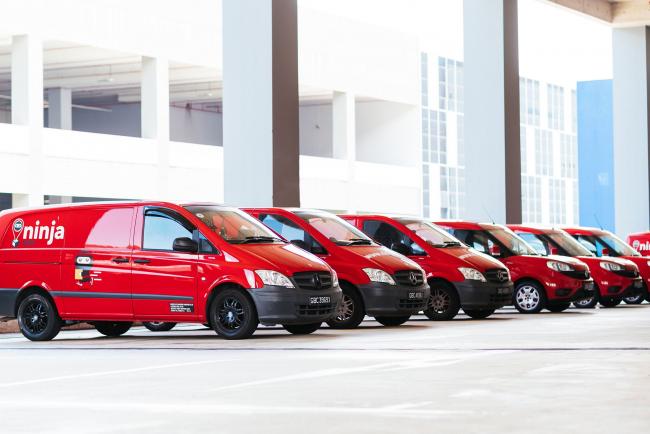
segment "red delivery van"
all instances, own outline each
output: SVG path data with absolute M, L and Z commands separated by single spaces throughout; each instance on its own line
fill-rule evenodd
M 628 235 L 627 239 L 627 243 L 643 256 L 650 256 L 650 232 L 642 232 L 640 233 L 635 233 Z
M 431 297 L 424 313 L 432 320 L 450 320 L 458 314 L 460 307 L 471 318 L 481 319 L 489 316 L 498 308 L 511 303 L 513 287 L 507 268 L 498 261 L 489 256 L 468 248 L 443 230 L 423 219 L 410 217 L 390 217 L 379 215 L 346 215 L 345 218 L 377 242 L 407 256 L 424 269 L 431 289 Z
M 537 226 L 517 225 L 508 225 L 509 228 L 522 238 L 539 253 L 546 256 L 551 255 L 571 256 L 580 260 L 588 265 L 595 284 L 594 296 L 574 303 L 577 308 L 593 308 L 598 302 L 605 307 L 616 306 L 622 297 L 637 295 L 641 290 L 643 282 L 640 277 L 638 267 L 631 261 L 619 258 L 598 258 L 566 232 L 560 229 Z
M 338 314 L 327 322 L 332 328 L 352 328 L 358 326 L 366 314 L 374 317 L 380 323 L 387 326 L 395 326 L 404 323 L 412 315 L 424 310 L 429 296 L 429 288 L 422 268 L 409 259 L 382 246 L 377 244 L 360 231 L 335 215 L 321 211 L 298 209 L 266 208 L 244 209 L 257 218 L 274 231 L 296 245 L 318 256 L 329 264 L 337 273 L 343 294 L 342 302 Z
M 469 246 L 477 250 L 488 254 L 500 260 L 510 271 L 514 285 L 513 303 L 520 313 L 536 313 L 545 308 L 552 312 L 560 312 L 568 308 L 573 301 L 579 301 L 593 296 L 594 284 L 587 265 L 583 262 L 573 258 L 553 255 L 543 258 L 530 246 L 507 227 L 494 224 L 453 221 L 436 222 L 448 230 L 455 236 Z
M 650 297 L 648 290 L 650 283 L 650 258 L 644 256 L 611 232 L 602 229 L 581 227 L 563 227 L 563 229 L 575 238 L 588 250 L 598 257 L 613 257 L 626 259 L 635 263 L 639 270 L 643 283 L 640 293 L 632 295 L 626 296 L 622 299 L 628 304 L 640 304 L 646 299 L 650 301 Z M 613 301 L 618 304 L 622 300 L 618 299 Z
M 335 272 L 321 259 L 281 239 L 255 219 L 239 210 L 213 204 L 194 204 L 180 205 L 164 202 L 125 202 L 66 205 L 3 211 L 0 218 L 0 315 L 17 317 L 21 332 L 30 340 L 49 340 L 56 336 L 64 321 L 90 322 L 103 335 L 117 336 L 126 332 L 134 321 L 209 323 L 219 335 L 227 339 L 242 339 L 253 334 L 258 324 L 280 324 L 291 333 L 311 333 L 336 313 L 341 294 Z

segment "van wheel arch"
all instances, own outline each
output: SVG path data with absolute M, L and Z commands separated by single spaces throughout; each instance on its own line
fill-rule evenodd
M 58 315 L 58 307 L 55 301 L 48 291 L 42 287 L 38 286 L 29 286 L 19 291 L 19 292 L 14 305 L 14 317 L 16 317 L 18 312 L 18 308 L 23 300 L 30 295 L 38 293 L 49 299 L 50 301 L 57 311 Z
M 255 309 L 255 313 L 257 316 L 257 307 L 254 300 L 248 291 L 243 286 L 236 283 L 230 282 L 225 282 L 214 286 L 210 291 L 204 308 L 206 321 L 210 325 L 210 315 L 209 310 L 212 303 L 217 294 L 226 289 L 235 289 L 239 290 L 244 293 L 246 297 L 250 300 Z
M 343 279 L 344 280 L 339 280 L 339 286 L 340 286 L 342 290 L 344 286 L 347 289 L 356 292 L 360 299 L 362 304 L 363 311 L 365 312 L 365 301 L 363 297 L 363 295 L 357 286 L 347 280 Z

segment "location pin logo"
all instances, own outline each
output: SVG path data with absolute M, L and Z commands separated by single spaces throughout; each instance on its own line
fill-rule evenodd
M 12 227 L 13 236 L 12 247 L 17 247 L 19 242 L 18 238 L 22 232 L 24 227 L 24 222 L 23 220 L 19 218 L 14 221 Z

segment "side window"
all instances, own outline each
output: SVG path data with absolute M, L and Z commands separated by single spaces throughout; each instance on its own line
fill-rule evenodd
M 600 249 L 597 248 L 594 242 L 592 242 L 589 238 L 582 236 L 578 235 L 576 237 L 579 243 L 581 244 L 596 256 L 601 256 L 602 250 L 599 252 Z
M 147 250 L 172 251 L 174 239 L 182 237 L 193 238 L 193 230 L 187 222 L 181 222 L 167 213 L 157 210 L 148 210 L 145 214 L 143 244 L 143 248 Z
M 421 256 L 426 255 L 426 252 L 415 242 L 406 235 L 390 224 L 376 220 L 364 220 L 362 231 L 377 242 L 391 249 L 395 243 L 401 243 L 409 247 L 412 251 L 412 255 Z
M 456 229 L 453 234 L 462 241 L 466 244 L 478 251 L 485 254 L 492 255 L 494 251 L 494 244 L 487 235 L 483 233 L 478 231 Z
M 543 255 L 550 255 L 550 249 L 547 243 L 540 239 L 537 235 L 529 233 L 517 232 L 517 236 L 518 235 L 539 253 Z
M 297 224 L 284 216 L 268 214 L 260 214 L 259 219 L 262 223 L 295 245 L 314 254 L 325 254 L 326 250 L 309 234 Z
M 197 231 L 195 232 L 198 232 L 199 248 L 199 253 L 215 254 L 219 253 L 218 249 L 216 249 L 208 239 L 201 233 Z

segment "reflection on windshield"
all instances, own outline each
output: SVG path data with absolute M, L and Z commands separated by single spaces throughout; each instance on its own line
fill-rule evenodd
M 214 206 L 189 206 L 185 208 L 192 213 L 210 228 L 214 232 L 226 241 L 233 244 L 285 242 L 263 225 L 242 211 Z
M 348 246 L 353 245 L 369 245 L 373 244 L 372 240 L 363 233 L 347 222 L 339 217 L 329 213 L 321 212 L 316 213 L 312 212 L 299 211 L 294 213 L 311 225 L 315 229 L 335 244 Z
M 443 247 L 457 247 L 462 245 L 459 240 L 455 238 L 443 230 L 428 222 L 423 220 L 399 218 L 397 220 L 409 229 L 415 233 L 421 238 L 434 247 L 440 248 Z
M 564 232 L 552 232 L 545 235 L 561 249 L 565 251 L 569 256 L 594 256 L 594 254 L 587 249 L 572 237 L 568 234 Z
M 607 245 L 610 250 L 614 251 L 617 255 L 622 256 L 641 256 L 638 252 L 631 247 L 615 235 L 609 232 L 604 233 L 597 236 L 603 244 Z
M 496 239 L 515 255 L 538 255 L 538 253 L 523 240 L 511 231 L 504 229 L 491 229 L 487 231 Z

